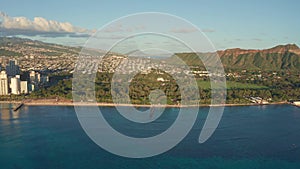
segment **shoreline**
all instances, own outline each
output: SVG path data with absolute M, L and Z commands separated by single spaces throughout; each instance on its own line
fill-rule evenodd
M 20 101 L 0 101 L 0 103 L 8 104 L 10 103 L 15 104 L 19 104 L 23 103 L 26 106 L 90 106 L 109 107 L 116 107 L 116 106 L 120 107 L 124 106 L 125 107 L 131 107 L 129 106 L 138 107 L 158 107 L 175 108 L 194 107 L 225 107 L 244 106 L 256 106 L 273 105 L 277 105 L 290 104 L 287 102 L 276 102 L 265 104 L 252 103 L 246 104 L 248 103 L 234 104 L 219 104 L 213 105 L 209 104 L 189 105 L 156 105 L 136 104 L 125 104 L 105 103 L 99 103 L 79 102 L 75 103 L 71 101 L 60 101 L 45 99 L 46 100 L 40 99 L 38 100 L 25 100 L 24 102 Z

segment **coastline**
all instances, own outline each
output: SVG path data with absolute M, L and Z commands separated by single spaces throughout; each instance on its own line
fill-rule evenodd
M 63 100 L 63 101 L 60 100 L 56 101 L 55 99 L 51 100 L 47 99 L 40 99 L 36 100 L 26 100 L 22 102 L 23 101 L 0 101 L 0 103 L 9 104 L 9 103 L 16 104 L 22 104 L 22 103 L 26 106 L 90 106 L 111 107 L 117 107 L 115 106 L 123 107 L 121 106 L 127 107 L 131 106 L 138 107 L 159 107 L 174 108 L 195 107 L 223 107 L 244 106 L 258 106 L 271 105 L 275 105 L 290 104 L 287 102 L 276 102 L 265 104 L 252 103 L 236 104 L 219 104 L 213 105 L 209 104 L 189 105 L 158 105 L 138 104 L 123 104 L 107 103 L 103 103 L 83 102 L 79 102 L 75 103 L 71 101 L 67 100 Z

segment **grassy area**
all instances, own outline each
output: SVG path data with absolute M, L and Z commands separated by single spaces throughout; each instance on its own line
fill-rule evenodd
M 19 53 L 16 52 L 3 49 L 0 49 L 0 56 L 20 56 L 23 54 Z
M 53 56 L 60 56 L 64 53 L 56 52 L 41 52 L 42 55 Z
M 226 84 L 227 89 L 268 89 L 268 87 L 260 85 L 245 83 L 236 82 L 232 81 L 227 81 Z M 208 81 L 198 80 L 197 83 L 198 81 L 198 86 L 203 89 L 209 89 L 210 87 L 210 81 Z

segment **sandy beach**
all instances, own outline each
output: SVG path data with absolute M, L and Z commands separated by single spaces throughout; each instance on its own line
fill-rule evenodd
M 217 104 L 213 105 L 209 104 L 189 105 L 157 105 L 137 104 L 122 104 L 108 103 L 104 103 L 84 102 L 73 102 L 69 100 L 65 100 L 45 99 L 38 99 L 36 100 L 26 100 L 22 102 L 23 101 L 0 101 L 0 103 L 5 103 L 20 104 L 22 103 L 27 106 L 101 106 L 106 107 L 125 106 L 144 107 L 167 107 L 171 108 L 190 107 L 211 107 L 230 106 L 254 106 L 271 105 L 284 104 L 288 104 L 288 102 L 276 102 L 265 104 L 258 104 L 254 103 L 244 104 Z

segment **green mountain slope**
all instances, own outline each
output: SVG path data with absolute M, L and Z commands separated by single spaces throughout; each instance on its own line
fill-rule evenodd
M 222 51 L 217 52 L 220 57 L 223 64 L 225 68 L 236 69 L 251 69 L 274 70 L 300 70 L 300 51 L 299 47 L 293 44 L 289 44 L 287 45 L 280 45 L 273 48 L 262 50 L 254 50 L 234 49 L 230 49 Z M 178 53 L 169 59 L 169 62 L 176 64 L 174 61 L 176 56 L 185 61 L 188 65 L 195 66 L 204 66 L 198 56 L 202 57 L 209 57 L 210 53 L 198 53 L 198 55 L 194 53 Z

